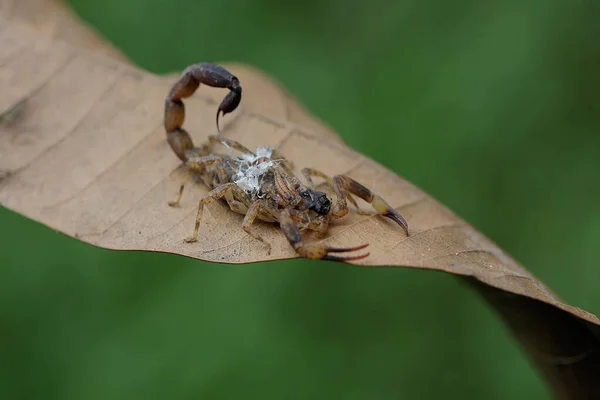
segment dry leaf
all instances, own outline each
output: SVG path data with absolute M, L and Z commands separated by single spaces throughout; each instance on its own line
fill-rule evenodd
M 198 199 L 208 191 L 201 183 L 188 184 L 180 208 L 170 208 L 166 204 L 177 192 L 184 170 L 167 144 L 162 123 L 164 98 L 174 80 L 142 72 L 118 60 L 121 56 L 102 47 L 101 42 L 91 35 L 83 46 L 116 56 L 112 58 L 65 43 L 14 20 L 20 9 L 6 0 L 0 9 L 6 20 L 0 30 L 0 204 L 82 241 L 110 249 L 163 251 L 214 262 L 243 263 L 296 257 L 280 230 L 270 224 L 259 224 L 259 231 L 274 247 L 269 257 L 263 246 L 240 229 L 242 217 L 229 211 L 224 204 L 212 204 L 205 212 L 198 243 L 188 244 L 182 241 L 192 230 Z M 311 166 L 331 175 L 348 174 L 388 200 L 409 221 L 411 236 L 407 238 L 395 224 L 376 216 L 353 215 L 335 224 L 324 241 L 329 245 L 347 247 L 369 242 L 371 256 L 359 264 L 367 266 L 403 266 L 445 271 L 465 278 L 497 309 L 561 398 L 589 398 L 600 395 L 600 387 L 594 377 L 600 376 L 600 321 L 594 315 L 563 303 L 556 295 L 486 238 L 425 193 L 381 166 L 344 146 L 333 132 L 316 122 L 286 94 L 263 75 L 245 66 L 231 65 L 227 67 L 239 77 L 245 90 L 241 108 L 223 121 L 223 135 L 239 141 L 251 148 L 265 145 L 276 146 L 300 168 Z M 186 103 L 188 111 L 185 126 L 198 144 L 215 132 L 214 115 L 224 92 L 204 87 Z M 59 38 L 63 21 L 43 28 Z M 24 12 L 25 19 L 37 14 Z

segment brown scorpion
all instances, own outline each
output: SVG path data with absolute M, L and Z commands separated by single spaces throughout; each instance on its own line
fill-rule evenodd
M 172 87 L 166 99 L 164 121 L 168 142 L 175 153 L 186 165 L 186 172 L 176 200 L 169 202 L 169 206 L 178 206 L 190 173 L 196 173 L 211 190 L 199 202 L 195 226 L 192 236 L 184 240 L 189 243 L 196 241 L 205 205 L 223 198 L 232 211 L 244 215 L 242 229 L 252 237 L 262 242 L 270 253 L 271 245 L 253 229 L 252 224 L 257 219 L 268 222 L 277 222 L 287 239 L 298 255 L 311 259 L 320 259 L 346 262 L 366 258 L 370 253 L 355 255 L 335 255 L 364 249 L 368 244 L 345 248 L 328 247 L 317 242 L 305 242 L 301 234 L 306 229 L 322 233 L 326 232 L 331 221 L 345 216 L 349 212 L 347 201 L 358 210 L 354 195 L 371 204 L 378 213 L 394 221 L 409 235 L 407 221 L 381 197 L 350 177 L 338 174 L 332 178 L 321 172 L 305 167 L 302 172 L 308 184 L 303 184 L 292 171 L 292 164 L 280 155 L 276 149 L 260 148 L 254 153 L 239 143 L 221 136 L 210 136 L 208 143 L 200 147 L 195 147 L 189 135 L 182 127 L 185 115 L 185 109 L 182 99 L 190 97 L 201 84 L 230 90 L 218 108 L 216 120 L 218 129 L 219 115 L 233 112 L 241 101 L 242 89 L 238 78 L 221 66 L 208 63 L 201 63 L 187 67 Z M 213 151 L 216 144 L 229 148 L 230 154 L 220 154 Z M 333 205 L 326 193 L 317 189 L 335 193 L 337 201 Z M 323 182 L 315 187 L 313 177 L 321 178 Z M 232 149 L 240 152 L 241 156 L 233 156 Z

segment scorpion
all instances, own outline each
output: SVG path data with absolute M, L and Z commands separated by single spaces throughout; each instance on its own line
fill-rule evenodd
M 219 116 L 233 112 L 240 105 L 242 90 L 239 79 L 225 68 L 211 63 L 201 63 L 188 66 L 173 85 L 165 101 L 164 125 L 170 147 L 186 166 L 184 176 L 176 200 L 167 203 L 174 208 L 178 206 L 191 172 L 197 174 L 210 190 L 199 202 L 193 235 L 183 240 L 188 243 L 196 242 L 205 206 L 215 201 L 224 199 L 233 212 L 243 215 L 242 229 L 249 235 L 264 244 L 269 255 L 272 247 L 252 226 L 256 219 L 272 223 L 278 223 L 288 242 L 300 257 L 343 262 L 360 260 L 368 257 L 370 253 L 354 255 L 346 254 L 367 248 L 368 243 L 353 247 L 340 248 L 327 246 L 316 241 L 304 242 L 301 231 L 309 230 L 325 234 L 331 221 L 345 216 L 349 213 L 348 202 L 361 212 L 353 196 L 358 197 L 371 204 L 377 213 L 394 221 L 409 235 L 408 225 L 405 219 L 381 197 L 347 175 L 337 175 L 332 178 L 316 169 L 305 168 L 301 171 L 306 180 L 306 185 L 292 172 L 293 164 L 272 148 L 260 148 L 254 153 L 239 143 L 220 135 Z M 185 115 L 184 99 L 192 96 L 201 84 L 218 88 L 227 88 L 229 92 L 218 107 L 216 121 L 219 135 L 209 135 L 208 142 L 200 147 L 195 147 L 188 132 L 182 128 Z M 214 149 L 219 144 L 229 149 L 230 155 L 216 153 Z M 323 190 L 335 193 L 336 201 L 334 205 Z M 313 178 L 323 179 L 321 184 L 315 185 Z M 240 152 L 241 157 L 233 156 L 232 150 Z M 250 180 L 250 184 L 243 179 Z

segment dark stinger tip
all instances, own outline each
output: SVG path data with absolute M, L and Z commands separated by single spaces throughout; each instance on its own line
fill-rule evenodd
M 217 124 L 217 128 L 220 133 L 219 122 L 218 124 L 219 118 L 219 112 L 224 116 L 235 111 L 239 104 L 241 100 L 241 87 L 238 91 L 230 91 L 223 100 L 219 106 L 217 113 L 216 120 Z

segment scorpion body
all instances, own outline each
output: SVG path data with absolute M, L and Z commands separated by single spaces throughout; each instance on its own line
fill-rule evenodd
M 345 248 L 328 247 L 317 242 L 305 243 L 300 232 L 308 229 L 325 234 L 331 221 L 348 215 L 348 202 L 358 209 L 354 196 L 359 197 L 372 205 L 379 214 L 396 222 L 408 234 L 408 225 L 404 218 L 381 197 L 350 177 L 338 174 L 332 178 L 321 172 L 307 167 L 301 170 L 308 184 L 303 183 L 294 175 L 292 163 L 273 149 L 259 149 L 254 153 L 239 143 L 221 136 L 209 136 L 209 142 L 200 147 L 195 147 L 189 135 L 182 127 L 185 114 L 185 108 L 182 100 L 192 95 L 201 83 L 214 87 L 226 88 L 230 91 L 218 108 L 216 121 L 218 129 L 219 114 L 224 115 L 234 111 L 240 103 L 242 91 L 238 78 L 222 67 L 213 64 L 201 63 L 186 68 L 166 98 L 164 123 L 168 142 L 175 153 L 186 165 L 186 172 L 176 200 L 169 202 L 169 206 L 178 206 L 186 184 L 191 173 L 199 174 L 203 181 L 211 191 L 200 200 L 193 235 L 184 240 L 189 243 L 196 241 L 205 206 L 216 200 L 224 199 L 232 211 L 244 215 L 242 229 L 254 238 L 262 242 L 270 253 L 271 245 L 252 228 L 253 222 L 258 219 L 268 222 L 278 223 L 290 244 L 300 256 L 311 259 L 321 259 L 344 262 L 363 259 L 370 254 L 348 255 L 335 255 L 364 249 L 368 244 Z M 217 153 L 214 148 L 219 145 L 229 148 L 229 154 Z M 336 201 L 334 205 L 325 192 L 335 192 Z M 313 181 L 315 177 L 324 181 L 316 186 Z M 239 152 L 241 156 L 234 156 L 233 151 Z

